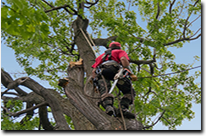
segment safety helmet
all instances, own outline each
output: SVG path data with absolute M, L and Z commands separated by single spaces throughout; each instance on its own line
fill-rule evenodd
M 111 42 L 109 45 L 109 47 L 120 47 L 121 49 L 121 44 L 118 42 Z

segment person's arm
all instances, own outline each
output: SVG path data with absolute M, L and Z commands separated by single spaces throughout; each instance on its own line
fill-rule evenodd
M 120 59 L 121 63 L 124 68 L 128 68 L 129 64 L 129 62 L 127 58 L 125 57 L 121 57 Z

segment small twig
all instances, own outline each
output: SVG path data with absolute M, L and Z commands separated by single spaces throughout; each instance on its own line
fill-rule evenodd
M 171 125 L 171 121 L 170 123 L 165 117 L 161 117 L 166 121 L 167 121 L 167 123 Z
M 6 113 L 10 114 L 11 112 L 5 107 L 1 106 L 1 108 L 3 108 L 6 112 Z
M 196 33 L 189 37 L 191 38 L 197 34 L 201 29 L 200 27 L 196 32 L 194 32 Z
M 151 125 L 143 127 L 143 129 L 152 127 L 157 124 L 159 120 L 163 117 L 164 112 L 165 114 L 165 109 L 161 114 L 159 118 L 158 118 L 156 122 Z
M 191 16 L 193 11 L 190 12 L 192 13 L 189 13 L 184 25 L 183 34 L 183 38 L 185 38 L 185 34 L 187 27 L 188 29 L 187 25 L 188 21 Z M 195 7 L 199 0 L 198 0 L 194 3 L 193 7 Z
M 42 1 L 51 7 L 53 8 L 55 7 L 51 5 L 51 4 L 44 0 L 42 0 Z
M 200 17 L 202 16 L 200 15 L 189 24 L 188 24 L 187 28 L 188 27 Z
M 90 2 L 86 1 L 86 4 L 90 4 L 90 6 L 85 6 L 84 4 L 84 7 L 89 8 L 93 6 L 98 3 L 99 0 L 95 0 L 95 2 Z
M 132 0 L 130 0 L 129 3 L 128 8 L 128 12 L 130 9 L 130 7 Z

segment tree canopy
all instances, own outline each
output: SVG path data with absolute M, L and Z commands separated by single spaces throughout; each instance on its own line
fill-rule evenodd
M 157 122 L 161 122 L 170 129 L 175 129 L 185 119 L 191 120 L 194 116 L 194 112 L 191 110 L 192 102 L 201 103 L 201 86 L 193 81 L 201 75 L 201 71 L 196 71 L 194 76 L 189 76 L 189 70 L 196 68 L 193 64 L 179 64 L 174 61 L 175 55 L 167 48 L 182 48 L 184 43 L 201 38 L 201 26 L 195 30 L 191 27 L 196 21 L 201 19 L 201 1 L 197 0 L 129 0 L 125 1 L 117 0 L 56 0 L 52 1 L 42 0 L 8 0 L 2 1 L 1 14 L 1 32 L 2 40 L 6 45 L 14 50 L 17 62 L 23 67 L 28 76 L 34 75 L 42 80 L 46 80 L 54 89 L 47 89 L 32 79 L 24 77 L 13 80 L 6 69 L 1 71 L 2 84 L 8 89 L 2 92 L 2 130 L 24 130 L 41 129 L 47 130 L 70 129 L 98 129 L 102 130 L 113 129 L 124 129 L 116 127 L 122 122 L 113 117 L 109 117 L 95 105 L 96 100 L 89 98 L 83 94 L 84 89 L 92 70 L 91 66 L 94 62 L 98 52 L 107 48 L 111 41 L 117 41 L 121 43 L 122 49 L 126 51 L 130 58 L 130 65 L 133 72 L 139 79 L 132 83 L 136 93 L 134 104 L 130 110 L 137 115 L 135 120 L 139 122 L 138 128 L 133 128 L 127 127 L 127 129 L 152 129 Z M 64 88 L 58 86 L 58 80 L 67 76 L 69 79 L 69 84 Z M 93 92 L 91 83 L 86 87 L 86 93 L 92 96 L 99 95 Z M 68 66 L 72 62 L 79 61 L 81 57 L 83 60 L 83 65 L 74 67 Z M 20 85 L 25 86 L 32 90 L 32 93 L 28 93 L 18 87 Z M 19 122 L 12 121 L 17 117 L 26 113 L 26 116 Z M 48 120 L 48 113 L 52 113 L 53 120 Z M 39 109 L 37 117 L 34 114 L 34 109 Z M 145 27 L 140 25 L 139 20 L 146 23 Z M 154 122 L 151 118 L 155 116 L 159 117 Z M 199 56 L 195 56 L 193 60 L 198 61 Z M 132 120 L 126 120 L 128 127 Z M 15 94 L 9 91 L 15 89 Z M 118 101 L 114 104 L 118 108 Z M 91 107 L 85 105 L 90 103 Z M 110 125 L 103 125 L 109 122 Z

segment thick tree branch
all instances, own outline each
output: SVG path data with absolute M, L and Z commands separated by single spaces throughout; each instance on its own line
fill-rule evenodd
M 14 81 L 15 85 L 15 86 L 12 86 L 16 88 L 16 86 L 20 85 L 22 85 L 30 89 L 41 96 L 45 99 L 46 103 L 48 103 L 52 110 L 53 115 L 55 119 L 57 126 L 56 124 L 56 129 L 69 130 L 68 124 L 67 123 L 63 115 L 63 111 L 57 98 L 50 94 L 50 89 L 47 89 L 43 87 L 39 84 L 30 78 L 26 77 L 28 78 L 22 77 L 24 78 L 19 78 L 12 82 L 13 83 Z M 45 105 L 45 103 L 40 103 L 42 104 L 37 104 L 36 106 L 28 108 L 28 109 L 21 111 L 17 113 L 12 114 L 12 116 L 17 116 L 24 113 L 28 112 L 37 108 L 43 105 Z M 4 100 L 7 97 L 3 97 Z M 20 99 L 22 99 L 21 97 Z
M 117 36 L 112 36 L 110 37 L 109 37 L 105 39 L 99 38 L 93 39 L 93 41 L 96 46 L 105 46 L 103 47 L 108 48 L 107 45 L 110 41 L 115 41 L 117 38 Z
M 133 63 L 138 65 L 143 64 L 150 64 L 156 61 L 152 60 L 136 60 L 130 59 L 130 63 Z
M 43 106 L 39 107 L 39 112 L 40 124 L 42 125 L 43 129 L 48 130 L 54 130 L 54 128 L 49 121 L 48 117 L 47 106 Z
M 45 102 L 43 102 L 35 106 L 33 106 L 22 111 L 15 113 L 10 114 L 9 116 L 12 116 L 17 117 L 21 115 L 22 114 L 27 113 L 36 109 L 42 106 L 47 105 L 47 104 L 46 100 Z
M 51 107 L 53 115 L 55 119 L 57 125 L 56 129 L 61 130 L 70 130 L 70 128 L 69 128 L 67 123 L 63 115 L 62 107 L 60 106 L 59 108 L 60 103 L 57 98 L 50 94 L 50 89 L 47 89 L 43 87 L 39 84 L 30 78 L 29 77 L 26 81 L 21 84 L 22 85 L 32 90 L 36 93 L 42 96 L 49 105 Z
M 1 70 L 1 82 L 7 89 L 9 84 L 12 85 L 10 83 L 14 82 L 13 81 L 12 77 L 5 71 L 2 69 Z M 26 96 L 27 94 L 27 93 L 18 87 L 14 88 L 14 90 L 21 96 Z
M 138 65 L 143 64 L 150 64 L 156 62 L 156 57 L 155 59 L 156 54 L 154 50 L 155 55 L 154 53 L 153 58 L 152 60 L 134 60 L 130 58 L 130 63 L 133 63 Z
M 61 107 L 59 107 L 60 104 L 58 100 L 53 96 L 49 93 L 49 89 L 46 89 L 33 80 L 32 79 L 23 77 L 24 78 L 19 78 L 14 81 L 19 85 L 23 85 L 28 88 L 32 90 L 36 93 L 42 96 L 50 106 L 52 110 L 53 115 L 55 119 L 57 125 L 57 129 L 64 130 L 69 130 L 68 124 L 67 123 L 63 115 Z
M 26 116 L 22 119 L 21 124 L 23 124 L 23 122 L 31 118 L 32 116 L 31 114 L 35 108 L 35 107 L 38 108 L 39 106 L 39 116 L 42 127 L 46 130 L 54 130 L 53 126 L 50 123 L 48 119 L 47 112 L 47 108 L 46 106 L 42 106 L 40 105 L 44 105 L 44 103 L 46 103 L 43 99 L 39 99 L 40 96 L 33 92 L 31 92 L 31 93 L 27 95 L 29 96 L 21 97 L 17 97 L 15 98 L 2 96 L 4 97 L 2 98 L 4 102 L 5 102 L 9 100 L 19 100 L 29 103 L 40 103 L 35 106 L 31 108 L 29 108 L 20 112 L 16 113 L 12 113 L 8 112 L 8 110 L 6 111 L 10 114 L 14 115 L 15 116 L 19 116 L 15 114 L 20 114 L 27 113 L 28 117 Z M 69 104 L 67 100 L 67 105 L 63 107 L 70 109 L 68 107 Z M 54 94 L 54 96 L 57 96 L 57 94 Z M 29 112 L 30 114 L 30 115 L 28 114 Z M 46 105 L 48 104 L 45 104 Z M 70 106 L 71 108 L 71 105 Z
M 77 3 L 77 13 L 80 13 L 81 10 L 81 13 L 84 13 L 84 6 L 85 2 L 81 0 L 78 0 Z M 82 20 L 83 19 L 82 16 L 83 15 L 78 15 L 78 18 L 79 16 Z

